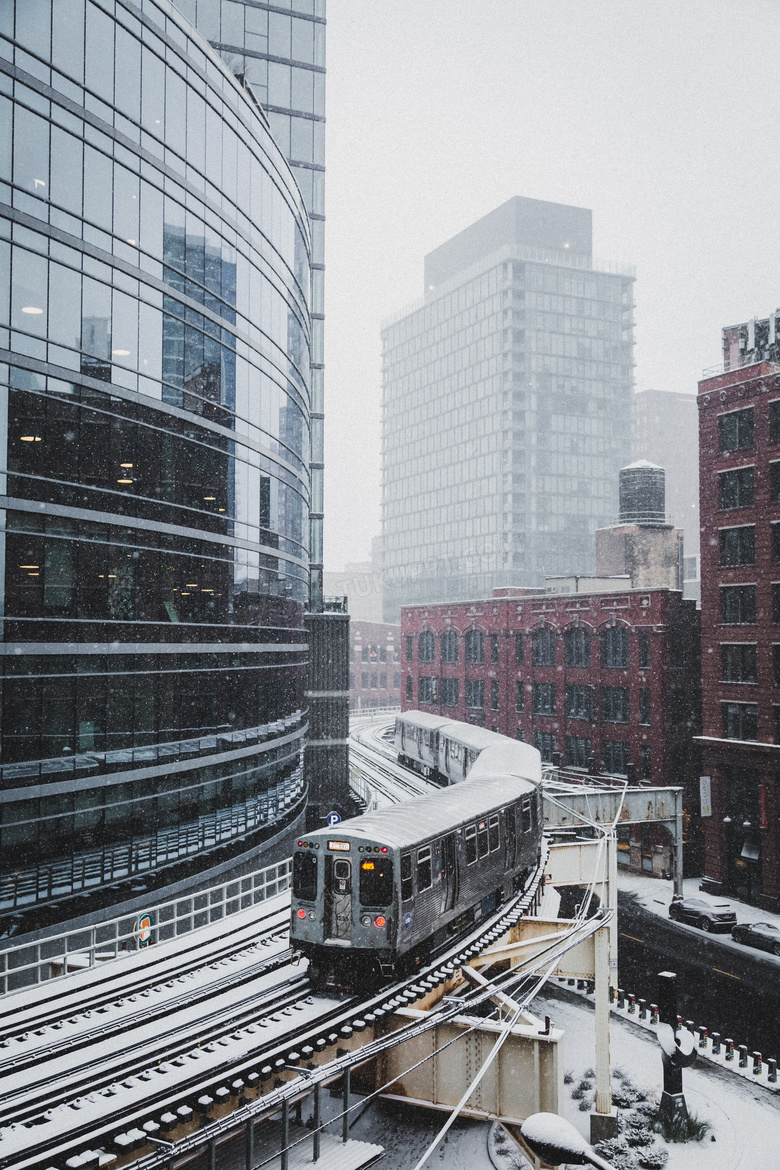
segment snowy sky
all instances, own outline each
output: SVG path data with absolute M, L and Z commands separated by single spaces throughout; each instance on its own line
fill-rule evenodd
M 328 0 L 326 311 L 326 569 L 368 558 L 371 538 L 379 532 L 380 321 L 422 293 L 423 255 L 513 195 L 521 195 L 593 209 L 595 258 L 636 264 L 636 386 L 695 392 L 702 369 L 719 361 L 720 326 L 764 314 L 780 305 L 780 171 L 779 0 Z

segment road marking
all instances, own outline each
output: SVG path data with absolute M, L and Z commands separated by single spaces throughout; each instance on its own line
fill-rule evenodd
M 731 974 L 733 973 L 726 972 L 720 969 L 716 968 L 712 968 L 712 970 L 725 975 L 731 978 L 736 980 L 741 981 L 741 977 Z
M 636 941 L 639 943 L 643 943 L 644 940 L 639 939 L 634 936 L 621 932 L 621 936 L 628 938 L 633 940 L 631 941 Z

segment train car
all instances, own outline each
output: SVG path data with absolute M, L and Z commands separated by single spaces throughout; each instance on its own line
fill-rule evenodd
M 448 784 L 460 783 L 469 775 L 472 767 L 483 751 L 500 743 L 514 747 L 516 741 L 481 727 L 450 720 L 438 730 L 438 772 Z
M 417 711 L 407 711 L 396 717 L 395 728 L 395 747 L 399 762 L 428 777 L 439 778 L 439 733 L 441 728 L 452 722 L 443 717 Z
M 354 986 L 413 971 L 519 889 L 539 862 L 542 832 L 540 755 L 531 746 L 507 740 L 507 744 L 484 749 L 471 769 L 474 779 L 415 800 L 369 813 L 299 839 L 293 854 L 291 945 L 308 958 L 314 985 Z

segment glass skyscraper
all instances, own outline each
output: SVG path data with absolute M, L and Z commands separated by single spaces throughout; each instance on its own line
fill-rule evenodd
M 323 497 L 324 401 L 323 386 L 325 153 L 325 0 L 289 0 L 270 4 L 254 0 L 175 0 L 176 6 L 195 24 L 238 78 L 248 88 L 265 110 L 275 140 L 290 164 L 309 216 L 311 231 L 311 454 L 310 549 L 311 563 L 311 608 L 316 612 L 321 608 L 323 561 Z
M 541 586 L 545 575 L 589 573 L 595 569 L 595 530 L 617 519 L 617 470 L 629 460 L 633 348 L 632 273 L 595 267 L 591 252 L 591 213 L 585 209 L 515 197 L 428 255 L 425 261 L 425 293 L 421 300 L 386 323 L 382 333 L 383 389 L 382 505 L 385 621 L 397 621 L 401 604 L 489 597 L 494 587 Z
M 302 814 L 309 547 L 312 317 L 310 311 L 312 239 L 302 193 L 248 77 L 219 57 L 184 14 L 166 0 L 0 0 L 0 321 L 2 485 L 2 755 L 0 759 L 0 913 L 66 900 L 79 891 L 107 889 L 136 876 L 182 877 L 188 864 L 214 874 L 267 846 Z M 260 26 L 270 11 L 252 5 Z

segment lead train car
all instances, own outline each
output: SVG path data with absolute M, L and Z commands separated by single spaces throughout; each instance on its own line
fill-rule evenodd
M 516 741 L 481 727 L 467 724 L 419 711 L 407 711 L 396 717 L 394 741 L 399 762 L 423 774 L 446 784 L 460 783 L 465 779 L 482 751 L 497 744 L 514 745 Z
M 291 945 L 309 959 L 312 982 L 354 985 L 412 970 L 518 890 L 539 863 L 542 827 L 539 752 L 529 746 L 510 741 L 482 751 L 464 784 L 348 820 L 333 829 L 318 830 L 299 840 L 293 854 Z

